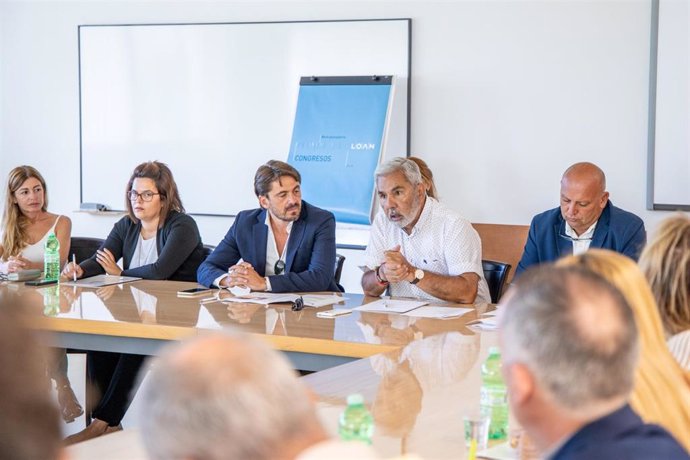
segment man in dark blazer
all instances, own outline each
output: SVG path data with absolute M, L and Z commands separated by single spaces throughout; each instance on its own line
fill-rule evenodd
M 548 267 L 530 269 L 509 293 L 499 328 L 502 353 L 502 372 L 507 385 L 510 409 L 542 457 L 553 460 L 644 459 L 690 459 L 678 442 L 661 426 L 644 423 L 627 403 L 633 385 L 638 353 L 638 335 L 633 313 L 621 293 L 599 276 L 583 267 Z
M 564 255 L 578 254 L 590 248 L 601 248 L 613 250 L 636 260 L 646 241 L 646 233 L 643 221 L 637 216 L 614 206 L 609 199 L 609 194 L 606 190 L 606 180 L 603 171 L 592 163 L 576 163 L 566 170 L 561 180 L 560 207 L 543 212 L 533 218 L 521 260 L 517 266 L 516 276 L 532 265 L 553 261 Z
M 257 169 L 254 186 L 261 208 L 239 212 L 225 237 L 213 252 L 200 266 L 197 273 L 198 282 L 206 286 L 233 287 L 247 287 L 254 291 L 291 292 L 340 291 L 334 279 L 336 253 L 335 242 L 335 219 L 333 214 L 302 201 L 300 185 L 301 177 L 298 171 L 287 163 L 271 160 Z

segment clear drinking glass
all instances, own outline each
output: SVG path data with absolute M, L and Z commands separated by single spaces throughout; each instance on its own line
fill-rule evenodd
M 488 436 L 490 421 L 490 413 L 483 411 L 478 413 L 468 414 L 463 416 L 463 420 L 465 440 L 468 454 L 466 459 L 471 460 L 476 459 L 477 452 L 486 449 L 488 445 Z

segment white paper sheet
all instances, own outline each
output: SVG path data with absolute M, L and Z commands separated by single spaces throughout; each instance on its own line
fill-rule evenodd
M 474 308 L 461 308 L 453 307 L 431 306 L 423 306 L 403 314 L 406 316 L 428 318 L 444 319 L 451 318 L 456 318 L 468 313 L 474 311 Z
M 429 302 L 423 301 L 401 300 L 381 299 L 376 301 L 362 305 L 354 309 L 355 310 L 369 312 L 396 313 L 405 313 L 427 304 Z
M 64 286 L 73 286 L 89 288 L 96 288 L 110 285 L 121 284 L 129 282 L 141 280 L 143 278 L 135 277 L 108 275 L 96 275 L 96 276 L 85 278 L 76 281 L 66 281 L 59 283 Z

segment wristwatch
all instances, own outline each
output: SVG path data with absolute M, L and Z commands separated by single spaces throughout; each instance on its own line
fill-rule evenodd
M 383 264 L 380 266 L 376 267 L 374 271 L 376 280 L 379 285 L 384 286 L 388 285 L 389 283 L 388 281 L 383 279 L 380 274 L 379 270 L 380 270 Z
M 425 274 L 425 272 L 421 269 L 417 268 L 416 270 L 415 268 L 414 274 L 415 278 L 411 281 L 409 282 L 412 284 L 416 284 L 424 278 Z

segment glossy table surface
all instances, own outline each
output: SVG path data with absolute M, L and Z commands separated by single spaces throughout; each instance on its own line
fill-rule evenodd
M 472 315 L 466 315 L 455 321 L 456 328 L 402 344 L 398 350 L 377 355 L 303 377 L 305 381 L 319 397 L 319 409 L 325 426 L 333 436 L 337 436 L 337 419 L 345 408 L 347 395 L 354 393 L 362 394 L 375 419 L 374 448 L 384 459 L 411 453 L 426 459 L 466 458 L 463 430 L 463 415 L 478 414 L 481 382 L 480 367 L 487 356 L 489 347 L 499 344 L 496 332 L 478 331 L 466 327 L 466 323 L 472 319 Z
M 324 425 L 332 436 L 337 436 L 338 418 L 345 408 L 347 395 L 354 393 L 362 394 L 375 419 L 374 450 L 383 458 L 395 458 L 405 454 L 414 454 L 424 459 L 462 459 L 467 457 L 463 434 L 463 415 L 475 413 L 479 410 L 481 380 L 480 367 L 488 355 L 488 348 L 498 343 L 497 333 L 490 331 L 479 331 L 466 324 L 477 316 L 469 313 L 457 320 L 413 320 L 391 314 L 369 314 L 358 320 L 372 327 L 372 335 L 365 334 L 371 342 L 377 341 L 398 347 L 395 351 L 378 354 L 306 376 L 301 378 L 315 393 L 320 416 Z M 129 458 L 144 458 L 143 447 L 137 430 L 126 431 L 117 437 L 105 437 L 71 448 L 69 453 L 76 459 L 93 458 L 103 452 L 126 452 Z M 517 458 L 517 453 L 508 451 L 511 457 Z M 444 324 L 443 328 L 433 323 L 440 321 Z
M 179 298 L 176 292 L 198 285 L 184 282 L 140 280 L 135 282 L 93 289 L 64 286 L 28 287 L 20 283 L 3 283 L 0 287 L 4 296 L 16 296 L 25 307 L 35 311 L 35 328 L 52 332 L 49 343 L 71 348 L 146 354 L 156 354 L 159 348 L 167 342 L 228 327 L 259 335 L 271 343 L 273 347 L 292 354 L 293 363 L 301 369 L 318 370 L 376 354 L 396 350 L 413 340 L 463 330 L 464 323 L 477 317 L 477 313 L 485 310 L 487 306 L 480 306 L 459 319 L 437 320 L 354 311 L 350 314 L 332 319 L 316 317 L 316 312 L 333 308 L 354 308 L 375 299 L 356 294 L 346 294 L 341 302 L 317 309 L 308 307 L 294 313 L 288 304 L 263 305 L 247 303 L 199 302 L 214 295 L 212 293 L 196 298 Z M 221 297 L 231 295 L 224 290 Z M 330 360 L 314 361 L 326 357 Z

